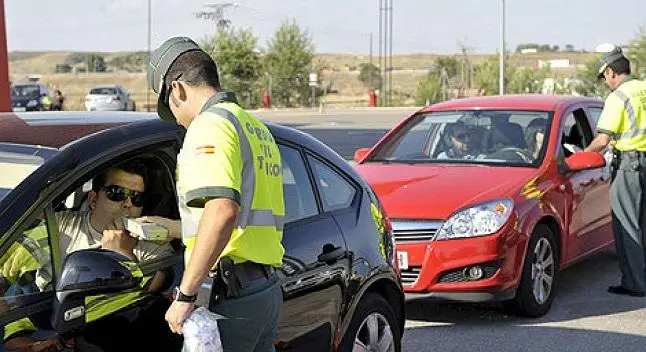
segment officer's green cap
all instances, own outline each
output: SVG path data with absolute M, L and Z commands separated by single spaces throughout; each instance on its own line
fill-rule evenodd
M 147 70 L 147 75 L 148 87 L 159 94 L 157 109 L 159 117 L 164 120 L 174 120 L 174 116 L 171 111 L 169 106 L 167 105 L 165 79 L 167 73 L 169 69 L 179 56 L 187 52 L 201 50 L 199 46 L 191 39 L 186 37 L 174 37 L 167 40 L 157 49 L 151 55 Z
M 600 79 L 604 77 L 604 72 L 609 65 L 617 60 L 625 57 L 621 48 L 619 47 L 615 47 L 610 51 L 604 54 L 604 55 L 601 59 L 597 64 L 598 74 L 597 78 Z

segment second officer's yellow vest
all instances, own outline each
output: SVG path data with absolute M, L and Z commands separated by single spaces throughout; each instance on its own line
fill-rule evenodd
M 628 78 L 607 97 L 603 110 L 598 122 L 597 127 L 598 131 L 612 135 L 616 141 L 615 148 L 621 151 L 646 151 L 646 82 L 639 80 Z

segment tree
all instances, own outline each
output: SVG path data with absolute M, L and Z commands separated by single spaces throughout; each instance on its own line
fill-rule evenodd
M 627 55 L 631 61 L 633 68 L 633 74 L 637 76 L 646 76 L 646 27 L 641 28 L 636 38 L 631 41 Z
M 492 95 L 499 94 L 499 64 L 497 56 L 490 56 L 486 61 L 475 67 L 474 81 L 475 86 L 479 88 L 480 94 L 485 95 Z M 504 77 L 506 87 L 509 80 L 515 73 L 515 68 L 509 64 L 509 55 L 506 55 L 505 60 L 506 63 Z
M 380 71 L 378 67 L 373 64 L 369 63 L 364 63 L 360 65 L 359 80 L 363 83 L 366 88 L 371 89 L 379 89 L 381 86 L 381 80 Z
M 510 94 L 517 94 L 540 93 L 543 87 L 544 81 L 547 77 L 550 71 L 549 67 L 545 67 L 537 69 L 527 67 L 521 68 L 516 68 L 506 56 L 505 75 L 504 74 L 505 85 L 505 93 Z M 483 95 L 491 95 L 499 93 L 499 64 L 497 56 L 491 56 L 483 63 L 476 67 L 475 78 L 475 84 Z
M 460 63 L 453 57 L 438 57 L 434 62 L 434 67 L 438 73 L 443 71 L 441 70 L 445 70 L 449 78 L 452 78 L 458 75 Z
M 541 93 L 542 91 L 544 82 L 547 77 L 550 70 L 549 67 L 543 67 L 537 70 L 526 66 L 525 68 L 513 70 L 513 73 L 506 88 L 506 93 L 513 94 L 522 94 Z
M 312 69 L 319 70 L 312 65 L 314 49 L 309 33 L 301 29 L 292 19 L 292 23 L 286 22 L 280 26 L 269 41 L 266 55 L 264 59 L 265 68 L 271 76 L 273 82 L 272 89 L 272 94 L 275 102 L 285 106 L 293 106 L 295 102 L 305 105 L 310 100 L 309 74 Z
M 87 59 L 88 72 L 105 72 L 107 68 L 104 57 L 100 55 L 96 54 L 88 54 Z
M 257 46 L 257 39 L 249 30 L 238 30 L 231 28 L 232 29 L 220 30 L 213 36 L 202 41 L 200 45 L 204 51 L 212 57 L 217 64 L 220 76 L 220 81 L 223 88 L 234 92 L 239 96 L 240 103 L 244 105 L 245 101 L 252 106 L 258 105 L 258 101 L 259 94 L 253 94 L 259 90 L 262 64 L 259 52 L 256 50 Z
M 609 94 L 610 90 L 608 86 L 605 83 L 598 80 L 598 70 L 597 65 L 602 55 L 598 55 L 598 56 L 586 62 L 583 69 L 577 72 L 575 79 L 571 86 L 576 93 L 581 95 L 604 98 Z
M 574 52 L 575 50 L 574 46 L 571 44 L 566 44 L 565 47 L 565 51 L 568 52 Z
M 419 81 L 416 89 L 415 102 L 418 105 L 428 105 L 443 101 L 442 87 L 440 75 L 437 73 L 428 73 L 424 78 Z

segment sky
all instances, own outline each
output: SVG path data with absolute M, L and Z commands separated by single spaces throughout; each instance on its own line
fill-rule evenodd
M 204 3 L 236 3 L 224 12 L 234 27 L 251 30 L 259 40 L 259 50 L 264 48 L 278 26 L 286 21 L 294 19 L 301 28 L 307 29 L 318 53 L 348 53 L 368 55 L 370 51 L 370 34 L 372 33 L 372 53 L 377 56 L 379 39 L 379 0 L 233 0 L 210 2 L 199 0 L 152 0 L 151 45 L 153 50 L 169 37 L 183 35 L 199 40 L 215 32 L 215 22 L 196 18 L 195 13 L 206 10 Z M 148 0 L 4 0 L 7 25 L 8 47 L 10 51 L 88 51 L 109 52 L 148 50 Z M 592 51 L 601 43 L 623 44 L 634 38 L 641 28 L 646 28 L 646 0 L 625 0 L 613 3 L 597 0 L 506 0 L 506 48 L 512 50 L 520 43 L 538 43 L 563 46 L 570 43 L 576 48 Z M 438 53 L 449 54 L 459 52 L 461 42 L 475 53 L 493 53 L 499 50 L 500 0 L 393 0 L 393 54 Z M 628 10 L 621 14 L 621 7 Z

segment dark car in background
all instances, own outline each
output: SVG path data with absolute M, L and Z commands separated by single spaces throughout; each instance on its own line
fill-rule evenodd
M 49 89 L 45 85 L 38 83 L 23 83 L 21 84 L 14 84 L 11 88 L 11 95 L 12 109 L 14 112 L 33 111 L 47 111 L 51 109 L 51 99 Z
M 291 128 L 268 124 L 280 148 L 283 164 L 286 215 L 283 242 L 286 251 L 282 267 L 277 272 L 282 282 L 284 305 L 276 346 L 279 351 L 400 351 L 404 324 L 404 297 L 395 260 L 390 224 L 378 199 L 365 181 L 337 154 L 313 137 Z M 117 163 L 135 159 L 146 163 L 149 175 L 143 214 L 178 218 L 174 173 L 177 154 L 181 146 L 184 130 L 173 123 L 161 121 L 152 114 L 138 113 L 84 113 L 0 114 L 0 251 L 5 257 L 14 244 L 28 240 L 30 230 L 39 225 L 45 229 L 47 240 L 33 241 L 50 253 L 49 246 L 58 241 L 55 212 L 77 209 L 82 206 L 88 183 L 99 171 Z M 83 300 L 88 295 L 137 290 L 136 280 L 122 266 L 111 251 L 77 251 L 64 258 L 48 257 L 54 273 L 52 284 L 40 289 L 33 282 L 39 267 L 18 277 L 2 277 L 0 282 L 20 282 L 22 286 L 32 286 L 29 294 L 18 294 L 8 286 L 0 289 L 0 326 L 27 317 L 36 325 L 40 336 L 56 334 L 67 337 L 81 337 L 85 323 Z M 167 296 L 182 275 L 183 247 L 179 244 L 172 255 L 153 262 L 140 262 L 138 267 L 145 276 L 162 269 L 170 272 L 163 291 Z M 111 314 L 129 314 L 146 308 L 135 303 Z M 206 299 L 209 292 L 200 292 L 199 299 Z M 154 340 L 157 336 L 141 336 Z

